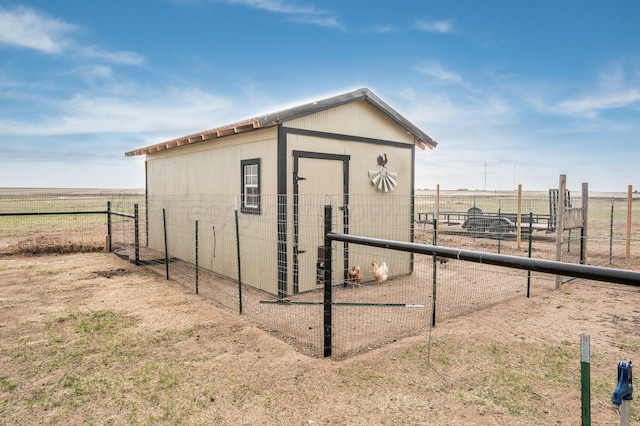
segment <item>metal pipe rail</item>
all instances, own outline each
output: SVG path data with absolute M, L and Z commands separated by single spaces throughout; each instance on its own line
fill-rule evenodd
M 46 215 L 69 215 L 96 214 L 109 214 L 122 217 L 135 218 L 135 214 L 125 213 L 106 210 L 96 210 L 94 211 L 66 211 L 62 212 L 58 211 L 44 212 L 0 212 L 0 216 L 23 216 Z
M 22 216 L 45 215 L 64 215 L 87 214 L 105 214 L 110 213 L 106 210 L 98 210 L 94 211 L 66 211 L 62 212 L 58 211 L 58 212 L 54 211 L 48 212 L 0 212 L 0 216 Z M 124 213 L 120 215 L 125 215 Z
M 559 275 L 621 284 L 640 287 L 640 272 L 628 270 L 606 268 L 579 264 L 498 254 L 421 244 L 352 235 L 327 232 L 325 237 L 329 240 L 364 245 L 420 254 L 430 255 L 478 263 Z

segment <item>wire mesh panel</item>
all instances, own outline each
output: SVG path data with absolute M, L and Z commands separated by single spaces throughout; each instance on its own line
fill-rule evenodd
M 144 198 L 141 194 L 133 193 L 124 194 L 95 192 L 84 190 L 73 191 L 41 190 L 13 190 L 0 193 L 0 250 L 7 252 L 58 252 L 104 250 L 107 232 L 107 202 L 111 201 L 120 208 L 132 208 L 134 203 L 143 202 Z
M 548 194 L 531 194 L 520 201 L 521 220 L 517 221 L 518 201 L 514 195 L 445 194 L 436 199 L 435 195 L 373 197 L 369 194 L 297 194 L 293 196 L 259 196 L 258 208 L 244 209 L 241 195 L 193 194 L 146 196 L 139 194 L 36 194 L 0 195 L 0 213 L 12 213 L 0 216 L 0 251 L 14 252 L 26 247 L 37 248 L 102 249 L 110 225 L 113 249 L 124 258 L 135 259 L 225 308 L 241 313 L 250 321 L 310 355 L 322 356 L 324 349 L 324 273 L 329 267 L 332 273 L 331 299 L 333 357 L 344 357 L 428 329 L 432 324 L 518 298 L 539 295 L 556 285 L 552 276 L 486 265 L 471 264 L 455 259 L 435 259 L 431 256 L 340 242 L 332 244 L 330 264 L 324 251 L 324 206 L 331 205 L 333 232 L 406 242 L 413 242 L 542 259 L 556 259 L 556 232 L 551 225 Z M 640 207 L 633 210 L 630 240 L 626 238 L 628 209 L 626 199 L 590 199 L 588 236 L 585 241 L 579 229 L 564 230 L 561 260 L 579 263 L 583 241 L 587 243 L 587 263 L 637 268 Z M 469 218 L 486 218 L 485 224 L 500 224 L 479 229 L 470 224 Z M 13 215 L 20 212 L 67 212 L 59 215 Z M 626 244 L 630 245 L 631 257 L 626 259 Z M 103 213 L 80 214 L 94 209 Z

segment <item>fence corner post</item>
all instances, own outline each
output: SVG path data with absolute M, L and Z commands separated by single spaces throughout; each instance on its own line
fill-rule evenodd
M 332 245 L 330 240 L 327 235 L 332 231 L 332 205 L 325 205 L 324 210 L 324 298 L 323 302 L 324 314 L 324 349 L 323 353 L 325 358 L 332 356 L 332 254 L 331 249 Z
M 107 235 L 105 245 L 105 251 L 107 252 L 111 252 L 112 250 L 112 228 L 111 207 L 111 201 L 107 201 Z
M 140 265 L 140 251 L 139 228 L 139 207 L 136 202 L 134 205 L 134 241 L 135 261 L 135 265 Z

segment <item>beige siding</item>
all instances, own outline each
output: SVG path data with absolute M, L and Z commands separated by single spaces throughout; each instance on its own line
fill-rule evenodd
M 228 137 L 210 142 L 204 142 L 148 155 L 147 162 L 150 228 L 149 233 L 149 244 L 151 248 L 164 251 L 164 235 L 162 209 L 166 212 L 170 255 L 191 262 L 195 262 L 195 219 L 197 214 L 199 222 L 199 265 L 230 278 L 237 279 L 234 200 L 240 209 L 241 177 L 241 160 L 261 158 L 261 188 L 264 195 L 261 215 L 238 213 L 241 232 L 241 257 L 245 259 L 255 258 L 256 251 L 262 254 L 261 262 L 268 266 L 256 267 L 251 262 L 247 262 L 242 274 L 243 282 L 270 292 L 277 291 L 277 257 L 275 252 L 277 231 L 275 197 L 267 194 L 275 194 L 277 179 L 277 144 L 275 128 Z
M 203 142 L 147 155 L 147 164 L 150 224 L 149 234 L 151 247 L 163 251 L 162 209 L 166 207 L 170 255 L 194 262 L 194 222 L 197 213 L 200 227 L 199 261 L 201 266 L 233 279 L 237 278 L 233 194 L 239 196 L 241 189 L 241 160 L 261 158 L 261 215 L 239 214 L 243 282 L 274 294 L 278 292 L 277 227 L 277 126 L 207 142 Z M 293 220 L 293 150 L 349 156 L 349 196 L 350 232 L 359 235 L 407 241 L 411 238 L 412 153 L 415 148 L 413 136 L 401 126 L 367 102 L 354 102 L 349 104 L 287 122 L 284 127 L 355 136 L 379 141 L 349 141 L 291 134 L 287 135 L 286 181 L 287 185 L 287 250 L 288 292 L 293 292 L 294 225 Z M 322 244 L 322 212 L 324 204 L 331 203 L 337 209 L 342 206 L 342 164 L 338 161 L 301 161 L 301 174 L 307 179 L 304 193 L 299 241 L 306 253 L 300 260 L 300 292 L 316 289 L 315 268 L 318 246 Z M 407 274 L 411 271 L 410 255 L 389 252 L 382 249 L 353 250 L 349 265 L 360 265 L 367 281 L 371 279 L 370 262 L 387 262 L 392 276 Z M 370 181 L 368 170 L 378 171 L 377 157 L 384 154 L 388 157 L 387 171 L 398 173 L 397 187 L 387 193 L 377 190 Z M 336 256 L 334 271 L 338 277 L 342 275 L 341 257 Z M 343 231 L 339 221 L 334 230 Z
M 286 123 L 286 127 L 300 128 L 324 132 L 353 135 L 363 137 L 402 142 L 414 145 L 414 137 L 385 114 L 368 102 L 354 102 L 338 107 L 296 119 Z
M 406 144 L 406 146 L 395 146 L 387 144 L 372 144 L 367 142 L 349 141 L 291 134 L 287 137 L 287 170 L 290 175 L 294 165 L 293 150 L 350 156 L 349 167 L 349 200 L 350 234 L 405 241 L 411 241 L 412 210 L 410 204 L 413 186 L 412 177 L 414 143 L 413 136 L 407 135 L 406 130 L 364 101 L 323 112 L 287 123 L 287 127 L 293 127 L 330 133 L 345 134 Z M 372 279 L 370 262 L 387 263 L 392 277 L 411 273 L 411 255 L 406 253 L 390 252 L 383 249 L 368 248 L 365 256 L 362 249 L 354 250 L 350 258 L 350 266 L 360 265 L 366 280 Z M 330 202 L 336 209 L 342 205 L 342 195 L 336 189 L 335 177 L 327 175 L 341 172 L 330 160 L 325 166 L 320 163 L 306 170 L 300 169 L 300 174 L 312 182 L 325 182 L 324 191 L 316 197 L 319 213 L 323 204 Z M 397 185 L 393 191 L 381 192 L 371 182 L 368 171 L 381 171 L 377 163 L 377 156 L 385 154 L 388 160 L 386 170 L 398 173 Z M 308 236 L 300 236 L 308 241 L 306 249 L 322 244 L 322 232 L 317 232 L 310 242 Z M 341 275 L 341 258 L 334 262 L 334 271 Z M 293 181 L 288 178 L 288 193 L 293 194 Z M 293 230 L 289 227 L 289 239 L 293 241 Z M 293 206 L 289 206 L 289 217 L 293 216 Z M 333 229 L 338 232 L 342 231 L 339 224 Z M 334 252 L 341 253 L 341 247 Z M 293 255 L 291 246 L 289 256 Z

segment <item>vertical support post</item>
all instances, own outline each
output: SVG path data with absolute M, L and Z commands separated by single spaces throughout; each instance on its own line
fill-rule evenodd
M 501 217 L 501 209 L 499 206 L 498 213 L 498 225 L 497 229 L 498 235 L 498 254 L 502 253 L 501 252 L 502 229 L 502 222 L 500 221 Z
M 432 311 L 431 326 L 435 328 L 436 322 L 436 310 L 437 302 L 436 304 L 437 286 L 437 256 L 433 256 L 433 274 L 432 297 Z M 433 245 L 437 245 L 437 228 L 438 220 L 434 218 L 434 241 Z
M 107 200 L 107 232 L 106 251 L 110 253 L 112 250 L 112 227 L 111 206 L 111 202 Z
M 163 209 L 163 219 L 164 237 L 165 259 L 166 279 L 169 280 L 169 260 L 168 249 L 167 232 L 166 215 L 166 211 L 164 207 Z
M 324 299 L 323 303 L 324 315 L 324 357 L 332 357 L 332 246 L 331 241 L 326 235 L 332 231 L 332 205 L 325 205 L 324 210 Z
M 241 259 L 239 229 L 239 225 L 237 203 L 234 197 L 235 211 L 235 217 L 236 239 L 237 258 L 238 272 L 238 286 L 239 308 L 239 314 L 243 313 L 242 285 L 241 274 Z
M 533 215 L 532 211 L 530 211 L 529 218 L 528 241 L 528 258 L 532 258 L 532 245 L 533 223 Z M 531 276 L 531 270 L 528 270 L 527 275 L 527 298 L 531 297 L 530 296 Z
M 581 392 L 582 414 L 582 426 L 591 426 L 590 393 L 590 336 L 584 333 L 580 335 L 581 349 L 580 351 L 581 355 Z
M 198 243 L 199 231 L 198 227 L 199 223 L 198 219 L 196 216 L 195 223 L 195 294 L 199 294 L 199 260 Z
M 611 212 L 610 221 L 610 232 L 609 253 L 609 264 L 612 264 L 612 256 L 613 236 L 613 230 L 614 210 L 614 198 L 612 198 Z
M 518 184 L 517 203 L 517 217 L 516 232 L 517 248 L 520 249 L 521 247 L 521 239 L 522 217 L 522 184 Z
M 620 419 L 621 417 L 620 425 L 623 426 L 630 426 L 630 400 L 623 400 L 621 405 L 620 408 Z
M 440 208 L 440 186 L 438 183 L 436 186 L 436 199 L 435 208 L 434 221 L 435 221 L 439 220 Z
M 560 175 L 559 180 L 558 205 L 557 208 L 556 251 L 556 261 L 562 261 L 562 248 L 564 229 L 564 222 L 566 198 L 566 175 Z M 562 282 L 562 275 L 556 275 L 556 289 L 560 289 Z
M 138 265 L 140 264 L 140 252 L 139 229 L 139 208 L 137 202 L 134 206 L 134 246 L 135 264 Z
M 582 183 L 582 213 L 583 215 L 582 220 L 581 237 L 581 241 L 580 264 L 587 264 L 587 253 L 588 231 L 588 221 L 589 199 L 588 183 Z
M 631 234 L 632 222 L 631 224 L 632 218 L 632 202 L 633 192 L 632 185 L 628 185 L 628 189 L 627 212 L 627 218 L 626 241 L 626 259 L 630 259 L 631 253 Z
M 146 188 L 145 191 L 145 242 L 145 247 L 149 247 L 149 209 L 148 194 Z M 145 162 L 145 166 L 146 168 L 146 164 Z

